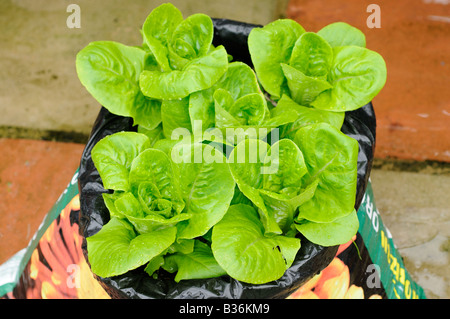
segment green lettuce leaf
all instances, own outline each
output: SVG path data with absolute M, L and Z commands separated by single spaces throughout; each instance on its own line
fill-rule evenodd
M 165 257 L 163 268 L 171 273 L 177 271 L 175 278 L 176 283 L 182 280 L 195 279 L 202 279 L 218 277 L 226 274 L 226 272 L 222 269 L 213 256 L 211 249 L 208 245 L 198 240 L 195 240 L 194 250 L 191 252 L 186 254 L 182 253 L 176 253 Z
M 281 99 L 278 102 L 276 107 L 272 109 L 271 113 L 275 118 L 279 114 L 284 114 L 288 111 L 295 111 L 297 114 L 296 120 L 291 123 L 283 125 L 279 128 L 279 134 L 280 138 L 288 138 L 293 140 L 298 129 L 307 125 L 325 122 L 340 130 L 343 124 L 345 116 L 345 112 L 334 112 L 316 109 L 311 107 L 302 106 L 295 102 L 286 95 L 283 95 Z
M 141 234 L 151 233 L 159 230 L 168 228 L 172 229 L 176 229 L 180 223 L 185 221 L 191 218 L 193 214 L 182 213 L 166 219 L 163 215 L 155 214 L 149 214 L 144 217 L 138 217 L 127 215 L 125 216 L 128 221 L 133 225 L 138 233 Z
M 164 100 L 161 108 L 163 129 L 164 135 L 166 139 L 174 139 L 174 137 L 184 133 L 192 132 L 192 127 L 190 118 L 189 113 L 189 106 L 188 97 L 183 99 L 173 100 Z M 172 136 L 175 130 L 175 135 L 173 138 Z
M 132 132 L 120 132 L 108 136 L 99 141 L 93 148 L 91 152 L 92 159 L 102 179 L 103 185 L 105 189 L 110 189 L 114 190 L 127 191 L 130 189 L 129 180 L 129 174 L 133 160 L 141 153 L 150 147 L 149 139 L 143 134 Z
M 151 147 L 153 147 L 157 141 L 162 139 L 165 137 L 164 136 L 162 124 L 161 122 L 158 126 L 153 129 L 146 129 L 146 128 L 142 126 L 138 126 L 137 132 L 145 135 L 148 137 L 150 144 Z
M 92 271 L 99 276 L 104 277 L 108 277 L 120 275 L 145 264 L 168 248 L 175 240 L 176 236 L 176 228 L 167 228 L 155 231 L 147 234 L 137 235 L 132 225 L 125 220 L 116 218 L 112 218 L 99 232 L 92 236 L 87 238 L 87 248 L 89 252 L 89 261 Z
M 204 134 L 203 140 L 210 141 L 213 135 L 219 138 L 223 144 L 235 145 L 246 136 L 251 136 L 251 138 L 264 138 L 272 129 L 284 124 L 292 122 L 296 118 L 296 114 L 295 110 L 287 110 L 283 113 L 279 112 L 276 116 L 272 116 L 266 100 L 261 90 L 255 73 L 249 66 L 241 62 L 231 62 L 226 73 L 214 86 L 209 89 L 193 93 L 189 98 L 189 112 L 192 123 L 201 123 L 201 129 Z M 231 129 L 234 135 L 228 129 Z
M 176 7 L 169 3 L 165 3 L 154 9 L 149 15 L 143 24 L 142 31 L 144 42 L 148 47 L 163 71 L 170 71 L 171 69 L 169 62 L 169 52 L 167 47 L 169 43 L 169 40 L 174 32 L 176 27 L 184 20 L 181 12 Z
M 180 224 L 178 238 L 183 239 L 188 239 L 204 235 L 209 229 L 222 219 L 226 212 L 233 197 L 234 193 L 235 183 L 231 174 L 224 155 L 213 147 L 205 144 L 194 143 L 189 145 L 177 145 L 172 150 L 172 154 L 176 154 L 176 166 L 179 173 L 180 189 L 180 193 L 185 203 L 184 213 L 193 215 L 189 220 Z M 173 160 L 175 155 L 172 155 Z
M 302 151 L 308 171 L 302 178 L 302 185 L 308 185 L 319 180 L 313 198 L 300 206 L 298 217 L 316 222 L 330 222 L 347 215 L 353 210 L 356 198 L 357 176 L 357 164 L 359 145 L 357 141 L 341 132 L 337 129 L 326 123 L 319 123 L 300 128 L 297 132 L 294 141 Z
M 210 51 L 207 55 L 195 59 L 186 64 L 182 70 L 174 70 L 169 72 L 165 72 L 145 70 L 140 74 L 139 82 L 142 93 L 146 96 L 156 99 L 165 99 L 170 100 L 183 98 L 194 92 L 206 89 L 210 87 L 219 80 L 226 71 L 228 63 L 227 53 L 222 45 Z
M 130 169 L 129 180 L 131 192 L 137 196 L 142 183 L 152 183 L 158 190 L 161 198 L 171 201 L 174 211 L 178 213 L 181 212 L 184 207 L 184 202 L 180 194 L 179 184 L 180 182 L 169 158 L 164 152 L 154 149 L 147 149 L 134 159 Z
M 306 75 L 300 71 L 286 64 L 281 64 L 282 69 L 287 81 L 288 86 L 290 95 L 293 100 L 299 104 L 304 105 L 310 105 L 310 103 L 314 101 L 319 94 L 333 87 L 326 81 L 318 78 L 311 77 Z
M 326 26 L 317 32 L 317 34 L 324 38 L 332 47 L 346 46 L 353 45 L 364 47 L 366 46 L 366 41 L 364 33 L 358 29 L 346 23 L 342 22 L 335 22 L 337 23 L 332 23 Z
M 192 124 L 197 123 L 201 124 L 201 132 L 205 132 L 206 130 L 215 126 L 215 108 L 213 96 L 217 83 L 214 86 L 208 89 L 199 91 L 192 93 L 189 97 L 189 116 Z M 228 68 L 230 70 L 231 63 Z
M 243 282 L 254 284 L 260 284 L 279 279 L 292 264 L 300 247 L 300 240 L 296 238 L 291 238 L 283 236 L 276 236 L 266 237 L 264 234 L 264 227 L 258 217 L 258 215 L 254 208 L 248 205 L 238 204 L 230 207 L 227 213 L 221 221 L 213 228 L 212 239 L 212 250 L 215 258 L 220 266 L 232 277 Z
M 306 165 L 301 151 L 293 141 L 284 138 L 271 146 L 260 140 L 248 139 L 239 143 L 231 153 L 228 160 L 232 175 L 241 192 L 259 209 L 259 213 L 267 235 L 274 234 L 280 234 L 289 229 L 293 221 L 294 215 L 298 206 L 310 197 L 299 197 L 305 190 L 302 186 L 302 178 L 307 172 Z
M 121 219 L 125 218 L 123 214 L 119 212 L 115 205 L 115 201 L 121 196 L 125 193 L 121 191 L 115 191 L 112 193 L 104 193 L 103 192 L 102 197 L 107 208 L 110 214 L 111 219 L 113 217 L 121 218 Z
M 279 234 L 282 232 L 275 219 L 268 212 L 263 199 L 260 195 L 258 189 L 262 188 L 263 178 L 262 172 L 263 170 L 263 161 L 268 150 L 268 144 L 260 140 L 248 139 L 239 143 L 232 151 L 228 159 L 230 170 L 237 185 L 240 191 L 256 205 L 259 209 L 260 217 L 264 226 L 266 234 Z
M 136 99 L 135 106 L 131 110 L 131 116 L 133 119 L 133 125 L 137 125 L 148 130 L 152 130 L 156 128 L 160 125 L 162 120 L 161 111 L 161 102 L 162 101 L 148 98 L 141 94 L 139 94 Z
M 235 101 L 229 92 L 223 89 L 219 89 L 214 92 L 215 108 L 215 124 L 218 128 L 252 126 L 257 126 L 262 124 L 266 116 L 267 109 L 266 102 L 263 95 L 259 93 L 253 93 L 242 96 Z
M 278 100 L 281 96 L 283 92 L 283 87 L 285 80 L 280 64 L 289 62 L 293 48 L 297 40 L 305 31 L 301 25 L 294 21 L 289 19 L 281 19 L 270 23 L 261 28 L 255 28 L 250 32 L 248 40 L 248 45 L 252 61 L 259 80 L 264 88 L 274 99 Z
M 189 60 L 198 57 L 206 55 L 210 49 L 214 33 L 214 29 L 212 21 L 210 17 L 204 14 L 193 14 L 180 23 L 175 29 L 170 42 L 178 45 L 173 46 L 174 52 L 181 57 Z
M 145 215 L 143 208 L 140 203 L 132 193 L 126 192 L 117 197 L 114 203 L 115 208 L 121 218 L 126 217 L 124 218 L 130 217 L 143 218 Z
M 333 58 L 333 54 L 331 46 L 327 42 L 327 41 L 317 34 L 312 32 L 306 32 L 301 35 L 296 42 L 289 60 L 289 65 L 294 68 L 300 71 L 304 74 L 311 77 L 322 77 L 327 75 L 331 66 Z
M 356 46 L 333 47 L 334 57 L 333 65 L 328 76 L 328 82 L 332 85 L 333 89 L 322 92 L 311 104 L 313 107 L 324 110 L 337 111 L 349 111 L 354 110 L 363 106 L 370 102 L 380 91 L 385 85 L 387 74 L 385 62 L 381 55 L 373 51 Z
M 164 265 L 164 257 L 162 254 L 151 259 L 146 266 L 144 270 L 149 276 L 153 276 L 154 273 Z
M 142 93 L 139 86 L 139 79 L 141 72 L 145 69 L 145 64 L 148 58 L 148 53 L 139 48 L 127 46 L 123 44 L 111 41 L 99 41 L 90 43 L 77 54 L 76 63 L 76 70 L 81 83 L 85 86 L 87 90 L 98 102 L 112 113 L 118 115 L 133 118 L 136 125 L 142 125 L 150 129 L 155 127 L 161 122 L 160 107 L 160 102 L 146 97 Z
M 277 101 L 285 94 L 301 105 L 312 106 L 319 109 L 340 112 L 350 111 L 361 107 L 368 103 L 380 92 L 386 81 L 386 66 L 382 57 L 377 53 L 365 48 L 365 38 L 361 31 L 345 23 L 337 23 L 329 25 L 317 33 L 300 31 L 299 27 L 294 31 L 295 21 L 287 22 L 281 19 L 262 27 L 253 29 L 249 36 L 249 48 L 254 66 L 259 79 L 265 90 Z
M 301 186 L 301 179 L 306 174 L 307 170 L 301 150 L 290 140 L 286 139 L 282 139 L 271 146 L 266 155 L 263 161 L 264 162 L 262 187 L 266 190 L 278 193 L 282 193 L 287 195 L 296 194 Z
M 244 122 L 251 116 L 245 116 L 244 114 L 228 114 L 231 109 L 236 113 L 242 112 L 239 108 L 245 106 L 242 102 L 253 102 L 256 98 L 256 107 L 258 109 L 266 109 L 264 96 L 261 91 L 254 71 L 247 65 L 241 62 L 233 62 L 228 65 L 227 71 L 217 83 L 209 89 L 196 92 L 190 95 L 189 102 L 189 112 L 192 122 L 202 120 L 202 132 L 209 128 L 227 125 L 238 125 L 238 123 Z M 238 119 L 233 117 L 238 115 Z M 237 103 L 233 108 L 236 101 Z M 262 117 L 264 118 L 265 112 Z
M 157 197 L 152 200 L 147 199 L 146 203 L 139 195 L 139 199 L 135 197 L 132 193 L 127 192 L 118 195 L 114 198 L 107 200 L 110 201 L 107 206 L 110 211 L 111 217 L 116 217 L 125 219 L 133 225 L 138 234 L 143 234 L 164 228 L 175 227 L 179 222 L 187 220 L 193 216 L 190 214 L 180 213 L 176 212 L 171 201 Z M 162 201 L 165 205 L 161 206 Z
M 169 248 L 167 252 L 169 254 L 179 253 L 186 254 L 192 253 L 194 251 L 194 247 L 196 240 L 197 239 L 177 239 Z
M 349 215 L 339 218 L 332 222 L 326 223 L 318 223 L 304 220 L 299 223 L 295 223 L 296 229 L 306 237 L 310 241 L 323 246 L 333 246 L 346 243 L 351 240 L 358 230 L 359 226 L 359 222 L 355 209 Z

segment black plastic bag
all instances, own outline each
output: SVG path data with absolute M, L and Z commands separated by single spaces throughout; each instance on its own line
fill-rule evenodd
M 285 298 L 326 267 L 336 255 L 338 247 L 323 247 L 310 242 L 302 236 L 301 247 L 293 264 L 280 279 L 266 284 L 254 285 L 240 282 L 228 276 L 198 280 L 185 280 L 178 283 L 174 282 L 174 275 L 162 271 L 156 280 L 143 271 L 144 266 L 122 275 L 109 278 L 96 277 L 100 283 L 112 298 L 164 298 L 173 299 L 177 298 L 202 299 L 211 298 L 244 299 Z M 105 136 L 121 131 L 136 131 L 131 119 L 114 115 L 102 108 L 93 127 L 91 135 L 82 155 L 79 172 L 80 214 L 80 233 L 84 238 L 82 246 L 83 253 L 88 263 L 88 257 L 85 238 L 96 234 L 109 220 L 109 213 L 103 201 L 102 194 L 109 191 L 103 188 L 101 179 L 91 159 L 91 151 L 94 145 Z M 372 165 L 375 142 L 375 135 L 376 123 L 374 111 L 371 102 L 357 111 L 347 112 L 342 130 L 346 134 L 356 139 L 359 143 L 357 192 L 355 208 L 359 207 L 365 192 Z M 228 53 L 233 56 L 233 61 L 241 61 L 252 66 L 247 45 L 247 38 L 252 28 L 260 26 L 222 19 L 213 19 L 215 29 L 213 45 L 224 45 Z

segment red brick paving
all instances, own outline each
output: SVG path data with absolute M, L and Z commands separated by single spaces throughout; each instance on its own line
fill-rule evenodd
M 0 138 L 0 265 L 19 250 L 27 246 L 45 216 L 69 183 L 79 164 L 84 145 L 79 144 L 44 141 L 12 139 Z

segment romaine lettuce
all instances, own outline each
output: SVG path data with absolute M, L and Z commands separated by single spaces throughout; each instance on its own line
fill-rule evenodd
M 212 237 L 212 250 L 218 263 L 229 275 L 238 280 L 249 283 L 258 284 L 264 283 L 279 279 L 291 265 L 300 247 L 300 240 L 297 238 L 292 238 L 281 235 L 271 236 L 269 237 L 264 235 L 264 228 L 254 208 L 250 206 L 242 204 L 232 205 L 223 219 L 214 227 Z
M 285 94 L 299 104 L 336 112 L 350 111 L 361 107 L 368 103 L 379 93 L 386 81 L 386 66 L 382 57 L 377 53 L 365 48 L 365 37 L 359 30 L 345 23 L 334 23 L 324 28 L 317 33 L 301 31 L 304 29 L 294 21 L 279 20 L 263 27 L 253 29 L 250 34 L 248 43 L 251 56 L 257 74 L 265 90 L 270 93 L 273 99 L 278 100 Z
M 212 47 L 212 42 L 214 30 L 211 18 L 203 14 L 195 14 L 184 20 L 180 11 L 171 4 L 166 3 L 153 10 L 144 23 L 142 30 L 144 42 L 154 56 L 161 69 L 144 70 L 140 75 L 139 82 L 143 94 L 151 98 L 170 100 L 183 98 L 194 92 L 209 88 L 220 79 L 227 69 L 228 63 L 228 56 L 224 47 L 220 46 L 216 48 Z
M 91 155 L 106 190 L 102 197 L 111 217 L 97 234 L 87 238 L 89 261 L 93 272 L 102 277 L 116 276 L 142 266 L 149 275 L 157 276 L 160 271 L 175 273 L 174 281 L 208 278 L 226 275 L 247 283 L 260 284 L 279 279 L 292 264 L 300 248 L 300 234 L 315 244 L 333 246 L 348 242 L 357 232 L 358 220 L 354 206 L 356 198 L 358 142 L 340 131 L 346 112 L 364 106 L 381 90 L 386 80 L 386 67 L 381 55 L 366 48 L 365 36 L 361 31 L 345 23 L 332 23 L 316 33 L 308 32 L 294 20 L 281 19 L 251 31 L 247 42 L 254 69 L 242 62 L 231 61 L 224 47 L 212 45 L 214 30 L 211 18 L 203 14 L 195 14 L 185 19 L 171 3 L 154 8 L 142 26 L 143 44 L 137 48 L 109 41 L 93 42 L 78 53 L 76 65 L 81 83 L 103 106 L 116 115 L 133 118 L 138 132 L 121 132 L 105 137 L 94 146 Z
M 93 269 L 103 276 L 113 276 L 127 271 L 148 262 L 157 257 L 177 240 L 178 243 L 204 235 L 224 216 L 234 195 L 235 184 L 225 158 L 221 161 L 209 161 L 205 156 L 215 153 L 214 147 L 203 144 L 179 145 L 175 150 L 183 160 L 177 164 L 163 151 L 150 147 L 150 142 L 145 134 L 130 132 L 121 132 L 109 136 L 98 142 L 91 152 L 93 160 L 100 173 L 105 188 L 113 189 L 115 193 L 103 195 L 112 218 L 101 231 L 88 239 L 88 249 L 93 255 L 102 250 L 108 251 L 112 245 L 107 238 L 116 236 L 115 232 L 126 233 L 129 240 L 120 244 L 123 249 L 134 243 L 140 243 L 141 238 L 147 240 L 154 238 L 151 234 L 157 236 L 165 229 L 170 229 L 173 237 L 162 250 L 145 260 L 141 256 L 138 266 L 136 261 L 123 264 L 109 263 L 93 256 L 90 260 Z M 116 252 L 123 253 L 117 247 Z M 118 255 L 113 258 L 125 258 Z M 225 157 L 220 153 L 215 155 Z M 195 162 L 198 157 L 202 160 Z M 127 255 L 126 258 L 134 258 Z

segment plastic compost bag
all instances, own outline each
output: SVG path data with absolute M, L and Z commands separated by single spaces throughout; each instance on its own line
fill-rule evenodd
M 338 247 L 323 247 L 312 243 L 301 237 L 302 245 L 293 264 L 280 279 L 266 284 L 254 285 L 240 282 L 228 276 L 197 280 L 187 280 L 176 283 L 173 275 L 161 272 L 157 280 L 151 277 L 141 268 L 111 278 L 97 278 L 108 293 L 112 296 L 118 297 L 145 298 L 226 298 L 231 299 L 264 298 L 285 298 L 328 265 L 336 254 Z M 79 180 L 81 210 L 80 228 L 81 234 L 85 237 L 91 236 L 98 232 L 109 220 L 109 212 L 103 202 L 102 193 L 108 192 L 103 188 L 101 180 L 90 156 L 91 151 L 95 144 L 105 136 L 121 131 L 135 131 L 131 119 L 117 116 L 102 108 L 93 128 L 89 141 L 82 156 Z M 360 145 L 360 150 L 358 160 L 358 177 L 357 196 L 355 208 L 358 209 L 366 188 L 372 163 L 375 139 L 375 117 L 372 105 L 369 104 L 358 110 L 347 113 L 342 130 L 346 134 L 356 139 Z M 247 47 L 247 38 L 251 29 L 256 26 L 228 20 L 214 20 L 215 31 L 214 40 L 215 45 L 223 44 L 234 61 L 240 61 L 251 65 L 250 57 Z M 84 240 L 83 250 L 88 261 L 86 245 Z
M 313 244 L 302 238 L 302 245 L 293 264 L 279 280 L 261 285 L 253 285 L 242 283 L 227 276 L 202 280 L 186 280 L 176 283 L 170 274 L 153 279 L 140 269 L 112 278 L 100 278 L 93 274 L 89 266 L 85 238 L 94 234 L 109 220 L 109 214 L 101 194 L 108 191 L 103 188 L 100 177 L 90 157 L 90 153 L 94 145 L 105 136 L 124 130 L 134 130 L 131 119 L 117 116 L 102 108 L 93 127 L 90 138 L 82 155 L 80 167 L 52 209 L 46 216 L 27 247 L 19 251 L 0 267 L 0 298 L 71 298 L 75 299 L 92 298 L 220 298 L 234 299 L 277 298 L 380 298 L 399 299 L 426 298 L 423 290 L 410 277 L 387 229 L 383 224 L 375 203 L 369 177 L 371 169 L 375 144 L 376 118 L 371 103 L 357 110 L 346 113 L 342 131 L 359 142 L 357 193 L 355 207 L 360 225 L 356 236 L 348 243 L 334 247 L 323 247 Z M 228 20 L 215 20 L 214 45 L 223 44 L 234 59 L 251 65 L 247 44 L 249 31 L 256 26 Z

